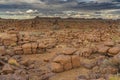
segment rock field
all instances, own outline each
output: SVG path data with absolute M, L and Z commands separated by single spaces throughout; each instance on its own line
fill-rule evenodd
M 36 30 L 31 28 L 31 32 L 29 29 L 25 31 L 24 31 L 22 26 L 22 28 L 16 27 L 11 27 L 7 28 L 7 27 L 3 28 L 3 31 L 1 28 L 0 37 L 0 80 L 120 80 L 120 75 L 119 77 L 120 71 L 120 37 L 119 26 L 116 22 L 112 22 L 111 20 L 110 24 L 107 23 L 100 28 L 100 27 L 103 23 L 97 25 L 93 24 L 100 23 L 101 20 L 95 23 L 94 20 L 91 20 L 91 24 L 86 26 L 84 19 L 84 26 L 83 23 L 80 25 L 77 24 L 77 28 L 70 27 L 53 29 L 54 28 L 48 29 L 50 28 Z M 55 25 L 63 25 L 60 19 L 60 22 L 56 23 L 53 24 Z M 35 19 L 37 23 L 33 24 L 38 26 L 39 19 Z M 75 22 L 70 23 L 70 21 L 68 21 L 71 25 Z M 83 25 L 83 29 L 82 27 L 78 28 L 82 25 Z M 93 25 L 95 26 L 93 27 L 90 26 Z M 67 26 L 67 23 L 63 23 L 66 24 Z M 17 22 L 16 25 L 18 25 Z M 115 78 L 113 77 L 116 76 Z

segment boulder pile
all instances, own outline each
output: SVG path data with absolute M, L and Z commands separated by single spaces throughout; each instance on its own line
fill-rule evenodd
M 7 33 L 2 33 L 0 36 L 0 52 L 2 52 L 2 54 L 14 53 L 15 54 L 32 54 L 43 53 L 43 52 L 48 50 L 46 49 L 50 49 L 55 47 L 57 42 L 56 40 L 52 38 L 46 39 L 40 39 L 34 36 L 29 35 L 31 34 L 28 34 L 24 33 L 26 34 L 21 34 L 17 31 L 14 29 L 10 29 L 5 32 Z
M 112 57 L 118 54 L 119 54 L 120 50 L 120 48 L 119 44 L 111 41 L 106 41 L 108 42 L 103 42 L 99 44 L 97 44 L 93 47 L 95 48 L 91 47 L 87 48 L 89 47 L 79 49 L 67 47 L 61 48 L 57 51 L 56 55 L 52 60 L 51 64 L 51 68 L 52 72 L 58 73 L 61 72 L 76 68 L 81 67 L 79 66 L 84 67 L 88 69 L 92 69 L 92 68 L 101 64 L 102 64 L 102 62 L 105 58 L 106 57 Z M 98 54 L 97 58 L 93 59 L 90 59 L 91 56 L 95 54 Z

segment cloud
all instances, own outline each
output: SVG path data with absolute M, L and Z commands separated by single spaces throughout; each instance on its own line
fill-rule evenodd
M 36 14 L 40 11 L 36 10 L 29 9 L 25 11 L 15 10 L 17 11 L 8 11 L 4 12 L 7 14 L 14 15 L 18 15 L 31 14 Z
M 119 12 L 120 14 L 119 8 L 120 10 L 120 0 L 0 0 L 0 11 L 1 13 L 4 9 L 6 14 L 15 15 L 26 15 L 33 16 L 40 15 L 39 12 L 40 12 L 45 15 L 41 15 L 43 16 L 53 16 L 55 15 L 60 16 L 66 16 L 83 17 L 87 17 L 91 18 L 92 17 L 100 17 L 104 18 L 105 16 L 108 17 L 108 18 L 112 16 L 114 18 L 114 16 L 118 16 L 116 17 L 115 18 L 118 18 Z M 69 11 L 68 12 L 68 13 L 65 12 Z
M 30 9 L 25 12 L 28 14 L 38 13 L 38 10 L 34 10 Z

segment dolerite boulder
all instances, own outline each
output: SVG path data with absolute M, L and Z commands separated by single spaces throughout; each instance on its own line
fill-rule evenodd
M 1 37 L 0 38 L 0 45 L 3 45 Z
M 103 43 L 105 46 L 112 47 L 115 45 L 115 42 L 111 41 L 106 41 Z
M 38 46 L 39 49 L 46 49 L 47 47 L 47 45 L 41 42 L 40 42 Z
M 59 63 L 63 66 L 64 70 L 68 70 L 72 69 L 71 57 L 67 55 L 61 55 L 57 56 L 56 58 L 54 58 L 53 62 Z
M 108 54 L 108 55 L 113 56 L 119 53 L 120 51 L 120 47 L 113 47 L 109 49 Z
M 47 38 L 49 39 L 41 39 L 36 41 L 40 44 L 39 45 L 38 47 L 41 49 L 46 49 L 44 48 L 49 49 L 50 49 L 54 47 L 55 47 L 55 46 L 57 42 L 55 39 Z
M 11 65 L 7 64 L 5 64 L 2 69 L 2 72 L 6 74 L 13 73 L 13 67 L 12 69 Z
M 6 53 L 6 50 L 4 46 L 0 46 L 0 55 L 2 55 Z
M 97 48 L 97 52 L 102 54 L 106 54 L 108 51 L 110 47 L 102 45 L 98 45 Z
M 80 56 L 84 57 L 88 57 L 92 54 L 93 50 L 90 48 L 82 48 L 81 51 Z
M 63 66 L 59 63 L 51 63 L 51 68 L 52 72 L 56 72 L 56 73 L 65 71 L 63 70 Z
M 19 33 L 16 28 L 10 28 L 5 32 L 8 34 L 19 34 Z
M 72 64 L 73 68 L 81 67 L 80 66 L 80 59 L 79 55 L 73 55 L 72 58 Z
M 38 44 L 36 43 L 31 43 L 32 51 L 33 54 L 36 54 L 37 52 Z
M 15 47 L 14 48 L 14 53 L 17 54 L 23 54 L 23 50 L 22 46 L 17 46 Z
M 2 37 L 3 45 L 8 46 L 13 46 L 17 45 L 17 39 L 18 41 L 17 36 L 16 34 L 6 34 L 2 35 Z
M 75 48 L 71 48 L 65 47 L 67 48 L 61 48 L 59 53 L 67 55 L 71 55 L 75 53 L 77 50 Z
M 31 43 L 27 43 L 23 45 L 22 46 L 24 54 L 32 54 L 32 47 Z

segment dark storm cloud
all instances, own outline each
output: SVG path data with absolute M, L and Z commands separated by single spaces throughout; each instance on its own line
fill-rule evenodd
M 67 10 L 66 9 L 85 10 L 95 10 L 110 9 L 119 9 L 120 7 L 120 0 L 29 0 L 31 1 L 27 0 L 23 0 L 25 1 L 19 0 L 15 0 L 13 3 L 13 0 L 1 0 L 0 3 L 0 8 L 18 8 L 16 9 L 20 8 L 20 9 L 24 8 L 28 8 L 35 9 L 33 8 L 40 9 L 44 9 L 42 8 L 47 9 L 53 9 L 57 8 L 55 9 L 60 9 L 65 10 L 63 9 Z
M 83 2 L 79 2 L 81 3 L 77 3 L 79 4 L 73 8 L 77 9 L 90 10 L 97 10 L 110 9 L 119 9 L 120 7 L 120 6 L 116 6 L 120 4 L 118 3 L 117 3 L 107 2 L 109 3 L 105 2 L 100 3 L 96 2 L 88 2 L 90 3 Z
M 83 16 L 86 15 L 86 16 L 95 15 L 96 18 L 97 15 L 101 16 L 105 14 L 109 14 L 108 13 L 111 15 L 112 14 L 116 15 L 117 13 L 117 16 L 120 12 L 120 0 L 0 0 L 0 11 L 5 10 L 9 12 L 8 10 L 12 10 L 14 11 L 12 12 L 16 12 L 16 11 L 13 10 L 16 10 L 16 9 L 22 11 L 22 13 L 25 13 L 25 11 L 29 10 L 30 8 L 32 13 L 32 9 L 34 13 L 34 10 L 38 10 L 38 12 L 43 13 L 45 15 L 50 15 L 59 14 L 63 14 L 61 13 L 68 15 L 68 14 L 71 15 L 75 15 L 79 13 L 79 14 L 83 14 Z M 88 13 L 80 13 L 78 12 L 83 12 L 81 11 L 86 12 Z M 68 12 L 66 11 L 74 11 L 72 12 Z M 24 10 L 24 11 L 21 10 L 25 9 Z M 17 13 L 18 12 L 19 12 L 18 10 Z M 77 12 L 74 12 L 75 11 Z M 102 11 L 104 12 L 101 12 Z M 64 13 L 65 12 L 67 13 Z
M 35 9 L 33 8 L 40 9 L 42 8 L 47 9 L 53 9 L 51 8 L 55 9 L 54 8 L 58 9 L 56 8 L 60 9 L 60 8 L 64 10 L 65 8 L 65 10 L 68 9 L 73 9 L 77 10 L 75 9 L 80 10 L 78 9 L 82 10 L 80 9 L 85 10 L 96 10 L 100 9 L 98 10 L 105 9 L 116 9 L 120 8 L 120 0 L 23 0 L 25 1 L 19 0 L 13 0 L 15 1 L 11 0 L 1 0 L 0 3 L 0 8 L 21 8 L 19 9 L 24 8 L 31 8 Z

